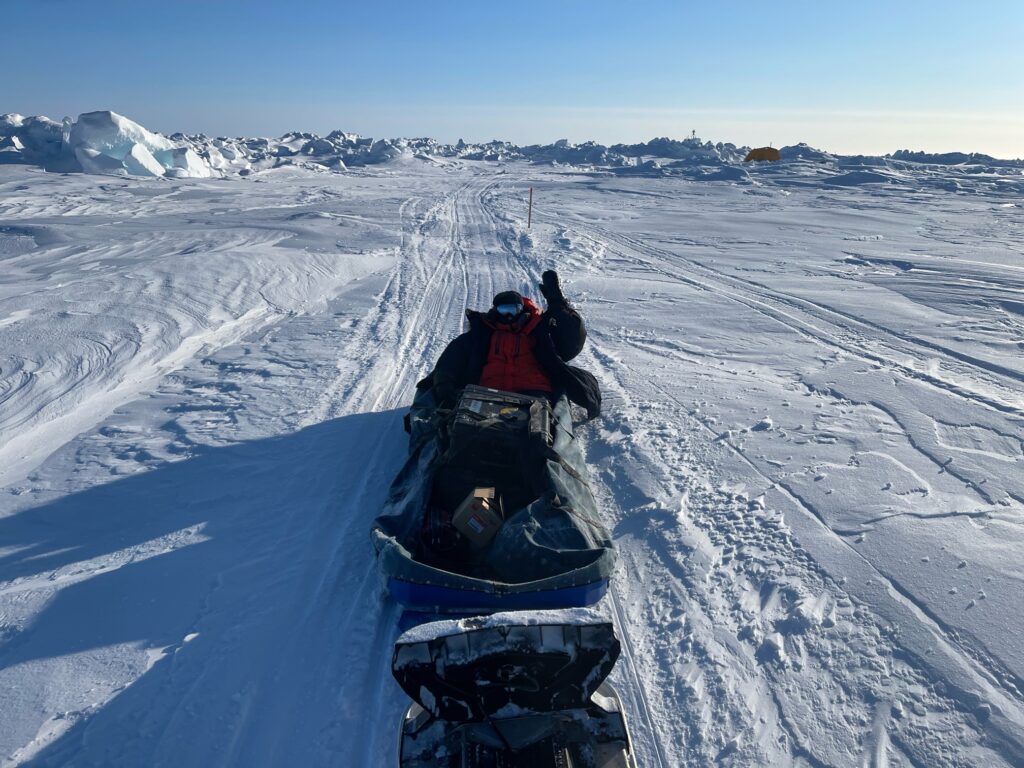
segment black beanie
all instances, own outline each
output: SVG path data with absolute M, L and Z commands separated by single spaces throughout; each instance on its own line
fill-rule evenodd
M 496 307 L 503 304 L 517 304 L 521 305 L 524 303 L 522 295 L 515 291 L 505 291 L 495 295 L 492 305 Z

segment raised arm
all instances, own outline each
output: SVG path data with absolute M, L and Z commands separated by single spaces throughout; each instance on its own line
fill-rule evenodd
M 549 325 L 549 332 L 559 356 L 565 362 L 577 357 L 586 342 L 586 330 L 581 316 L 568 302 L 562 291 L 557 273 L 551 269 L 543 273 L 542 282 L 539 287 L 547 302 L 545 317 Z

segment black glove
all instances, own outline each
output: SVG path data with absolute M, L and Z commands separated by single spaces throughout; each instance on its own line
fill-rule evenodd
M 547 301 L 549 308 L 553 308 L 566 305 L 567 301 L 562 293 L 557 273 L 552 270 L 547 270 L 542 275 L 542 282 L 539 286 L 540 291 Z
M 452 383 L 444 380 L 439 381 L 435 380 L 433 387 L 433 395 L 436 407 L 441 408 L 450 409 L 454 407 L 456 398 L 456 390 Z

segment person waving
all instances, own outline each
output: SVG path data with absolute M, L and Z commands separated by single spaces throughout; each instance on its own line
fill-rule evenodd
M 468 330 L 448 344 L 431 374 L 418 384 L 418 388 L 432 387 L 435 401 L 439 407 L 452 408 L 462 388 L 470 384 L 535 396 L 544 396 L 553 402 L 563 395 L 586 409 L 591 419 L 600 413 L 600 391 L 595 378 L 587 372 L 566 364 L 581 352 L 586 340 L 586 331 L 582 318 L 564 297 L 557 272 L 550 270 L 543 273 L 539 287 L 548 307 L 543 312 L 528 298 L 513 290 L 500 292 L 494 297 L 491 308 L 486 313 L 467 309 Z

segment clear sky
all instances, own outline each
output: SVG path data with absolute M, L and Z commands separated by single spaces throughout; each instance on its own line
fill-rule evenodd
M 752 1 L 611 2 L 603 0 L 444 2 L 240 1 L 0 0 L 0 111 L 56 117 L 110 108 L 160 132 L 205 132 L 212 135 L 276 135 L 288 130 L 345 130 L 373 136 L 433 136 L 444 141 L 501 138 L 523 143 L 594 139 L 604 143 L 696 134 L 714 141 L 781 146 L 802 141 L 836 152 L 886 153 L 899 149 L 979 151 L 1002 157 L 1024 157 L 1024 0 Z

